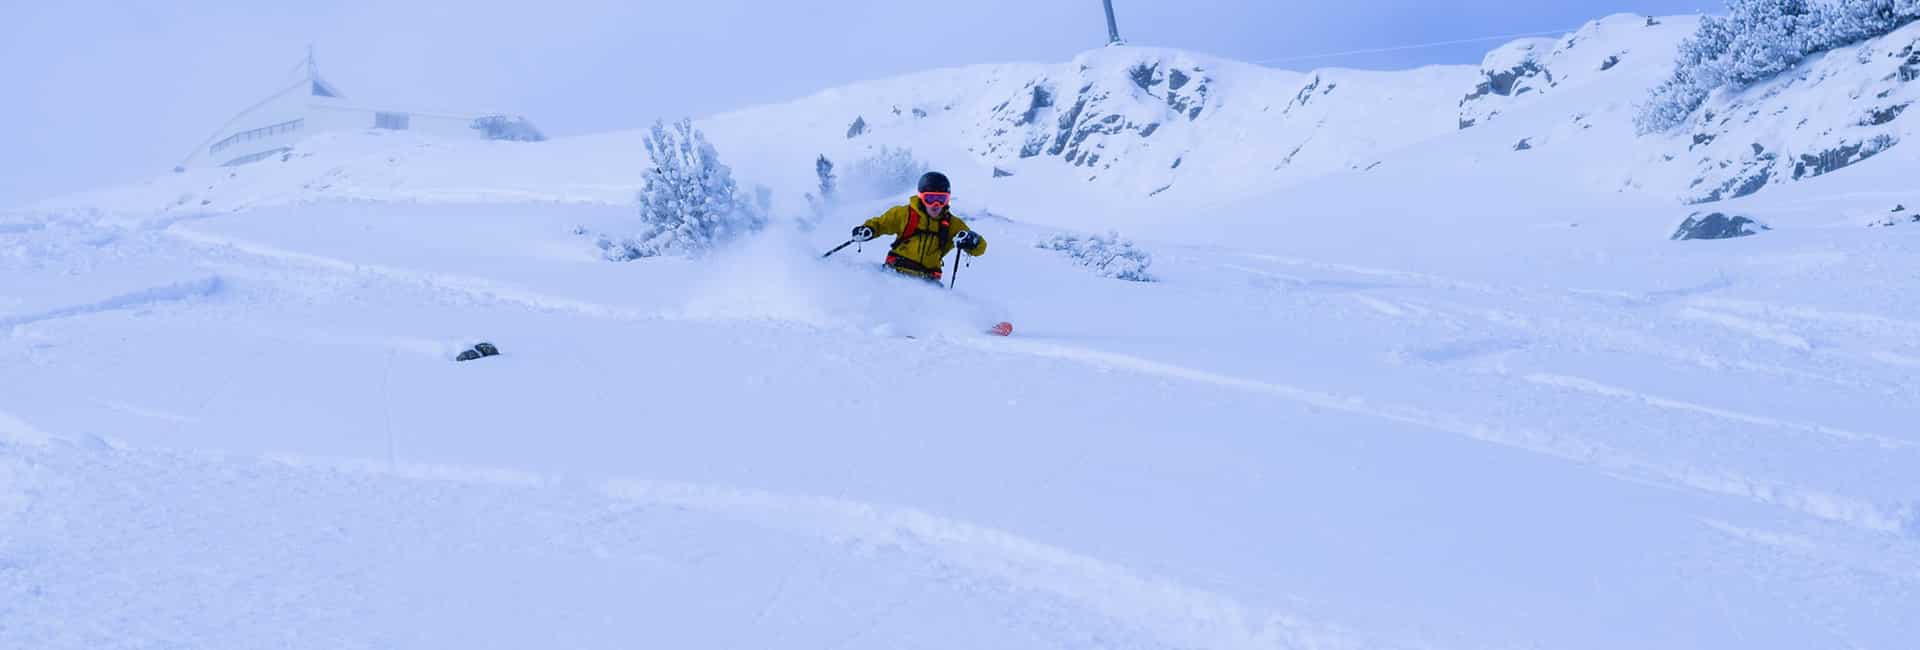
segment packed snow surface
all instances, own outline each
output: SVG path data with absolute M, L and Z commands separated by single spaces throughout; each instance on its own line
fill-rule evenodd
M 939 120 L 947 98 L 862 112 L 872 131 L 851 139 L 839 103 L 884 93 L 885 81 L 704 122 L 744 183 L 769 183 L 777 194 L 775 226 L 701 259 L 604 260 L 577 231 L 625 232 L 643 157 L 637 134 L 466 146 L 386 134 L 329 134 L 302 143 L 285 161 L 191 172 L 0 214 L 0 648 L 728 647 L 910 648 L 1905 648 L 1920 634 L 1920 205 L 1914 154 L 1896 148 L 1840 172 L 1772 188 L 1711 209 L 1756 215 L 1775 229 L 1752 238 L 1667 241 L 1689 208 L 1554 143 L 1604 141 L 1627 127 L 1566 124 L 1514 152 L 1511 139 L 1589 101 L 1611 81 L 1486 100 L 1528 103 L 1462 129 L 1453 110 L 1486 116 L 1489 104 L 1459 104 L 1481 74 L 1468 67 L 1409 72 L 1411 80 L 1465 84 L 1442 115 L 1397 122 L 1352 151 L 1391 160 L 1372 171 L 1330 157 L 1295 158 L 1315 175 L 1208 179 L 1232 167 L 1223 148 L 1169 178 L 1219 191 L 1146 195 L 1168 179 L 1145 176 L 1171 148 L 1099 149 L 1124 153 L 1113 167 L 988 147 L 1023 146 L 1031 133 L 1007 131 L 965 142 L 904 129 L 914 119 Z M 819 255 L 900 197 L 850 197 L 820 217 L 795 218 L 814 155 L 890 131 L 938 167 L 954 166 L 957 208 L 991 243 L 955 290 L 876 272 L 883 242 Z M 1007 78 L 987 112 L 1042 75 L 1069 91 L 1039 112 L 1067 110 L 1079 84 L 1165 93 L 1173 70 L 1211 72 L 1207 102 L 1274 91 L 1272 112 L 1314 76 L 1239 68 L 1170 51 L 1139 82 L 1106 51 L 1045 71 L 1015 65 L 928 74 Z M 1147 254 L 1154 283 L 1108 278 L 1036 243 L 1120 230 Z M 1545 69 L 1570 59 L 1563 41 L 1529 41 L 1489 56 L 1489 67 Z M 1315 102 L 1344 92 L 1416 92 L 1383 73 L 1322 72 Z M 1188 130 L 1151 135 L 1227 148 L 1212 109 L 1253 126 L 1259 106 L 1209 106 Z M 1647 28 L 1671 40 L 1687 29 L 1613 18 L 1584 30 L 1572 49 L 1596 66 L 1605 34 Z M 817 122 L 832 133 L 766 140 L 753 129 Z M 504 354 L 467 363 L 452 360 L 481 340 Z M 1016 325 L 1011 338 L 981 334 L 997 321 Z M 1602 166 L 1645 154 L 1594 152 Z

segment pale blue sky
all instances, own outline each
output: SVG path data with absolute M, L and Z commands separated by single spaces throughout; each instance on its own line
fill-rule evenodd
M 323 73 L 352 97 L 409 108 L 524 113 L 555 137 L 635 127 L 659 117 L 703 114 L 801 96 L 824 87 L 936 67 L 996 61 L 1063 61 L 1105 42 L 1100 0 L 708 0 L 662 2 L 642 0 L 464 0 L 293 2 L 234 0 L 0 0 L 0 206 L 164 172 L 214 128 L 276 87 L 312 42 L 318 45 Z M 1616 11 L 1661 15 L 1719 11 L 1718 0 L 1566 0 L 1538 3 L 1503 0 L 1114 0 L 1122 34 L 1135 44 L 1184 48 L 1242 60 L 1261 60 L 1575 26 Z M 1429 63 L 1473 63 L 1497 41 L 1410 51 L 1291 62 L 1277 67 L 1407 67 Z

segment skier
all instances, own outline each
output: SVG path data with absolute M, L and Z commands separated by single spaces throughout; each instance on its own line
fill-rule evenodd
M 943 173 L 929 171 L 919 179 L 917 193 L 904 205 L 896 206 L 852 229 L 852 240 L 864 242 L 885 234 L 896 235 L 885 259 L 886 266 L 899 273 L 939 284 L 946 253 L 955 248 L 975 257 L 984 255 L 987 245 L 985 239 L 970 229 L 964 221 L 949 211 L 951 195 L 950 181 Z

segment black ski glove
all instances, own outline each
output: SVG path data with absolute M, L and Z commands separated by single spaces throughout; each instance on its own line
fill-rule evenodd
M 953 236 L 954 245 L 963 250 L 970 250 L 978 245 L 981 240 L 980 236 L 969 230 L 961 230 Z
M 864 225 L 854 227 L 850 235 L 854 241 L 864 242 L 869 241 L 875 238 L 875 234 L 872 228 Z

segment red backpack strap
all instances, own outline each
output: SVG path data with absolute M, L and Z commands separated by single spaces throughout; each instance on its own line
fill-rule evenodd
M 907 207 L 907 213 L 906 223 L 899 237 L 901 241 L 909 240 L 916 234 L 919 216 L 909 203 Z
M 907 214 L 905 225 L 890 247 L 889 253 L 885 262 L 890 265 L 895 264 L 898 259 L 897 254 L 901 245 L 911 240 L 916 233 L 919 216 L 909 203 L 906 207 Z

